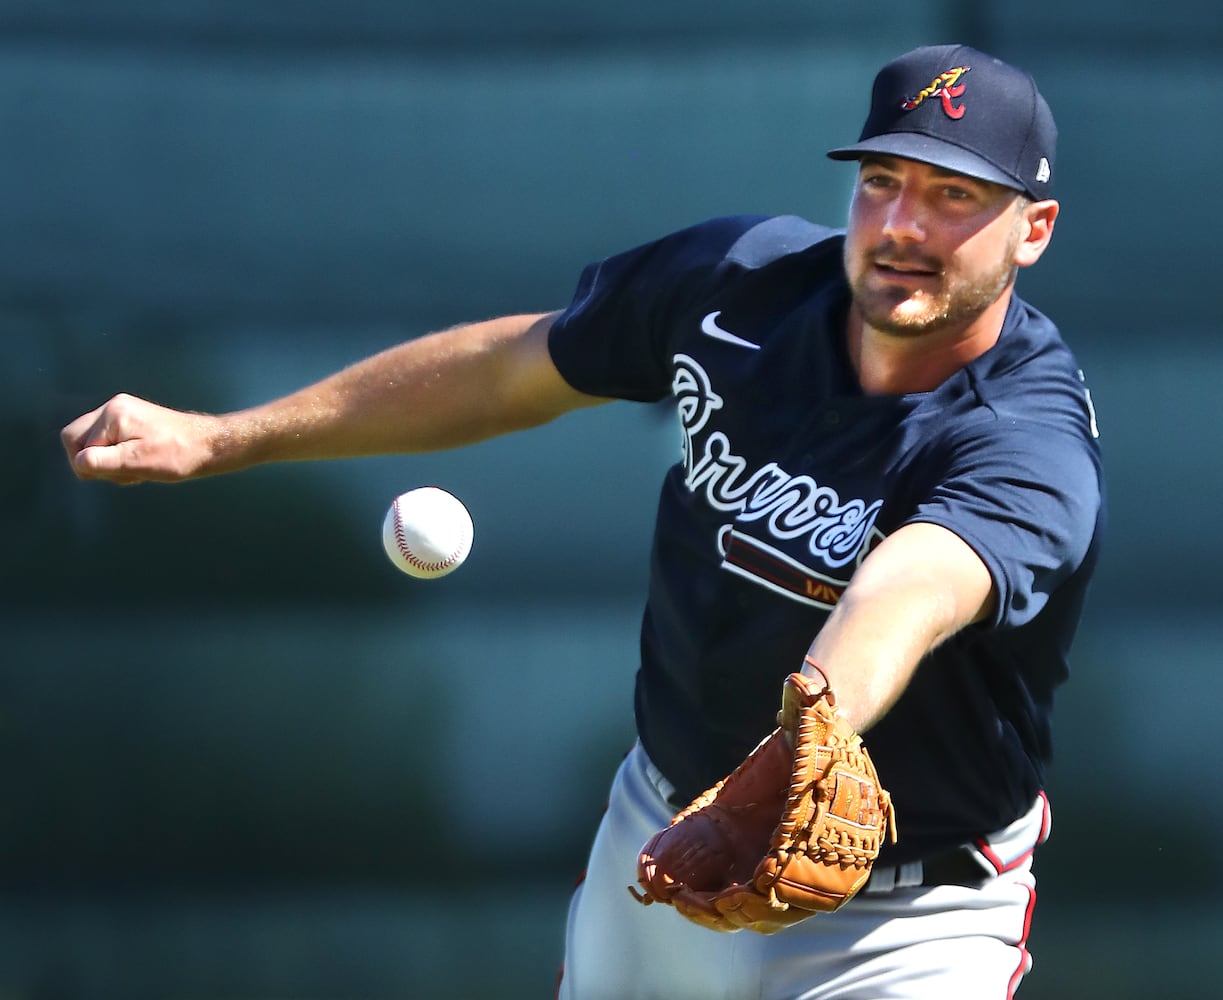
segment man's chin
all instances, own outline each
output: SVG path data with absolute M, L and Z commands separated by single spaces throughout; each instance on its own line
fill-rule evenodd
M 863 319 L 872 328 L 881 332 L 899 336 L 917 336 L 938 329 L 945 320 L 944 314 L 927 303 L 917 304 L 907 301 L 900 305 L 885 309 L 862 310 Z

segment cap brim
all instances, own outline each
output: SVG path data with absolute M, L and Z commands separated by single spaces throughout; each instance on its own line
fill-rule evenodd
M 833 160 L 858 160 L 864 155 L 873 153 L 911 159 L 975 178 L 1023 191 L 1024 187 L 1020 182 L 978 155 L 943 140 L 912 132 L 893 132 L 863 140 L 853 145 L 830 150 L 826 155 Z

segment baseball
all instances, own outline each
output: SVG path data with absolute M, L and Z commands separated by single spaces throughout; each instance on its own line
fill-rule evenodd
M 383 546 L 392 563 L 402 571 L 416 578 L 430 579 L 447 575 L 462 564 L 470 552 L 474 535 L 473 522 L 464 504 L 453 495 L 437 487 L 427 486 L 411 490 L 395 498 L 386 514 L 383 525 Z

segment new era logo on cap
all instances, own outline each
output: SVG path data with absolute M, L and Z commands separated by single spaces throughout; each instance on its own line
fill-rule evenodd
M 967 46 L 946 45 L 918 48 L 886 65 L 876 77 L 868 117 L 857 144 L 829 151 L 830 158 L 852 161 L 870 152 L 914 159 L 1022 191 L 1037 201 L 1050 197 L 1057 131 L 1051 113 L 1030 74 Z

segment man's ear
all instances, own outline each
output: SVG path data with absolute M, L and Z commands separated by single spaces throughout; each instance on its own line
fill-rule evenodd
M 1026 267 L 1036 263 L 1047 247 L 1051 239 L 1056 219 L 1060 210 L 1060 204 L 1055 200 L 1045 200 L 1029 203 L 1023 210 L 1024 218 L 1021 224 L 1021 238 L 1015 250 L 1014 261 L 1017 266 Z

